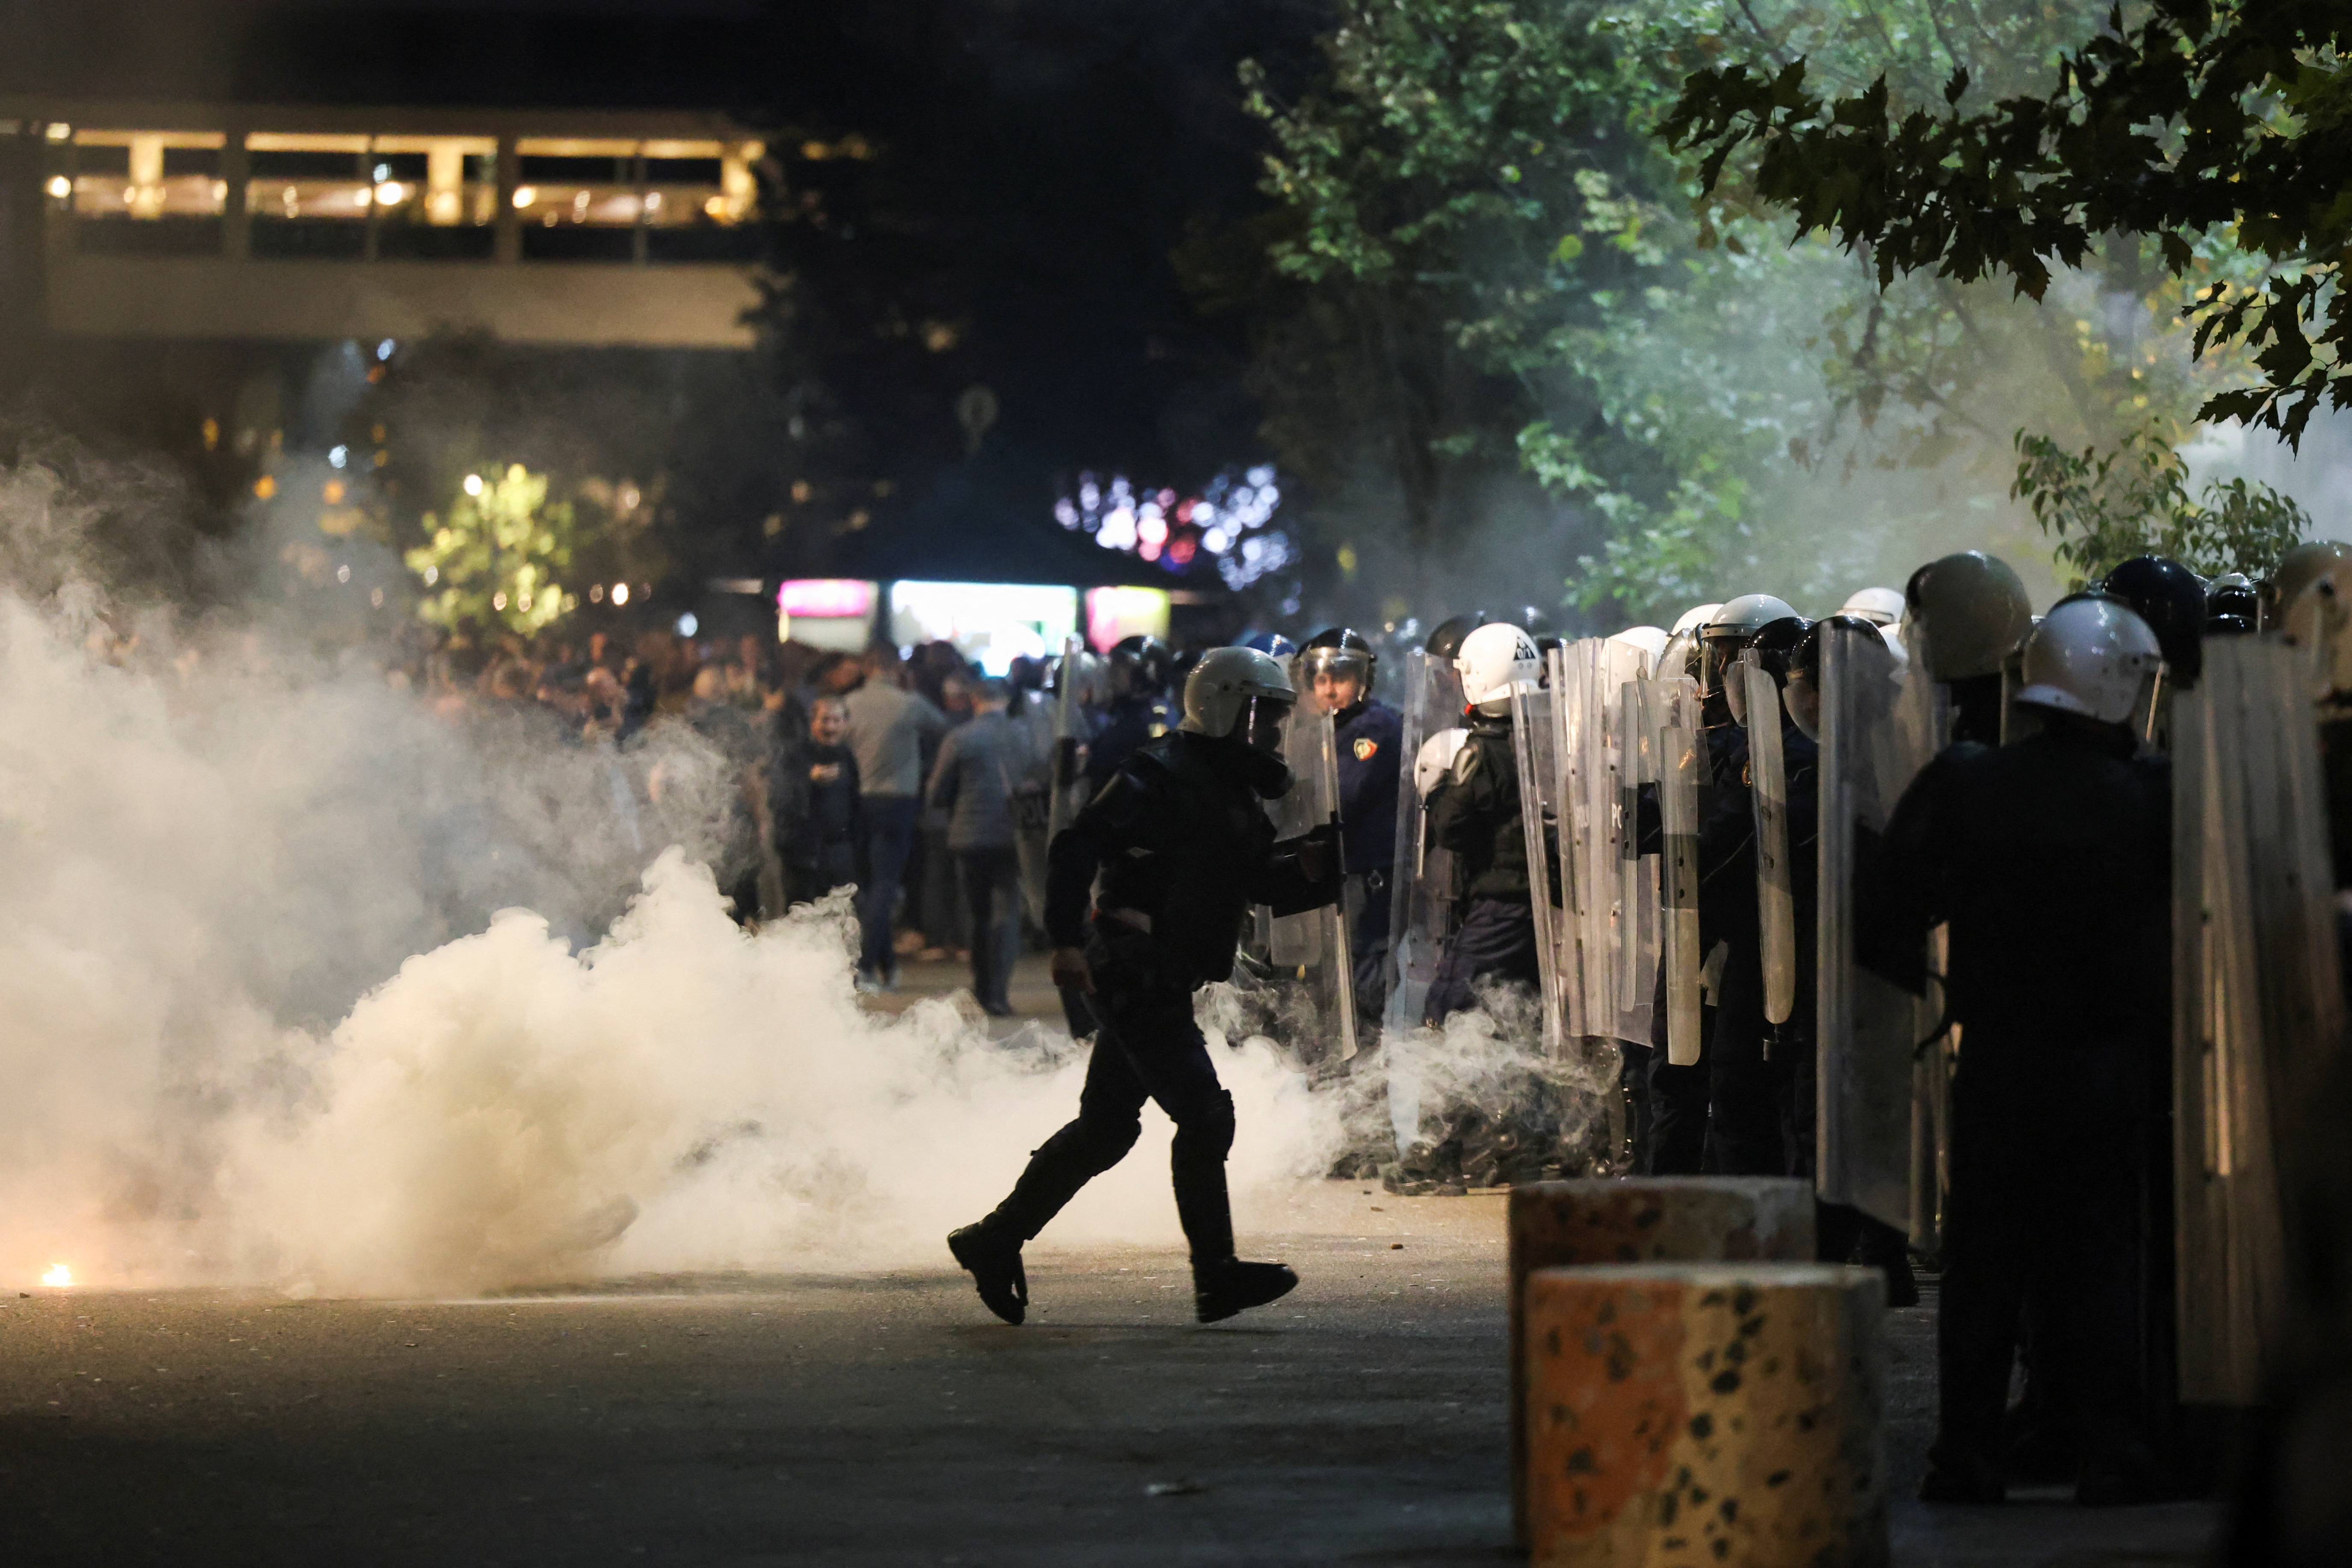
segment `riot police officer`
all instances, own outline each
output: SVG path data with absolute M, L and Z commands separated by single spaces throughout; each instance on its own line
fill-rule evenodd
M 2078 1498 L 2086 1504 L 2149 1500 L 2165 1488 L 2138 1426 L 2139 1314 L 2135 1254 L 2152 1067 L 2168 1050 L 2170 788 L 2162 758 L 2137 759 L 2129 721 L 2160 668 L 2158 641 L 2139 616 L 2112 599 L 2086 598 L 2054 608 L 2026 641 L 2018 702 L 2037 710 L 2039 732 L 2006 747 L 1958 742 L 1918 773 L 1890 819 L 1880 861 L 1864 879 L 1861 955 L 1891 980 L 1922 990 L 1928 931 L 1948 925 L 1948 1011 L 1964 1033 L 1952 1093 L 1951 1171 L 1938 1330 L 1939 1428 L 1922 1496 L 1932 1501 L 1997 1501 L 2003 1494 L 2000 1434 L 2021 1311 L 2032 1327 L 2037 1372 L 2060 1372 L 2081 1450 Z
M 1745 737 L 1730 710 L 1723 674 L 1764 626 L 1795 617 L 1787 603 L 1770 595 L 1750 594 L 1687 615 L 1677 625 L 1677 638 L 1696 637 L 1690 666 L 1699 680 L 1706 764 L 1700 802 L 1701 951 L 1707 954 L 1709 1006 L 1702 1014 L 1703 1056 L 1697 1064 L 1678 1067 L 1670 1060 L 1664 1035 L 1669 1009 L 1664 1005 L 1664 973 L 1661 973 L 1650 1064 L 1651 1173 L 1694 1174 L 1714 1164 L 1708 1134 L 1714 1094 L 1713 1068 L 1706 1058 L 1721 1027 L 1722 977 L 1729 951 L 1717 951 L 1741 919 L 1752 929 L 1756 893 L 1752 853 L 1741 861 L 1737 852 L 1748 839 L 1752 806 L 1743 775 L 1747 762 Z M 1645 807 L 1642 833 L 1645 853 L 1663 846 L 1654 802 Z M 1678 655 L 1671 641 L 1663 663 L 1671 668 Z
M 1303 687 L 1318 706 L 1331 715 L 1335 729 L 1347 890 L 1345 904 L 1355 1001 L 1359 1016 L 1378 1018 L 1383 1010 L 1391 907 L 1390 882 L 1394 861 L 1402 763 L 1402 720 L 1396 710 L 1372 696 L 1378 660 L 1369 640 L 1354 629 L 1333 626 L 1310 638 L 1296 662 Z
M 1171 1164 L 1179 1215 L 1191 1249 L 1198 1320 L 1211 1322 L 1278 1298 L 1297 1283 L 1282 1264 L 1236 1261 L 1223 1165 L 1234 1131 L 1233 1100 L 1222 1088 L 1192 1012 L 1193 991 L 1230 975 L 1242 921 L 1252 903 L 1288 915 L 1328 905 L 1339 895 L 1339 847 L 1329 827 L 1279 844 L 1262 802 L 1286 794 L 1292 781 L 1282 757 L 1282 732 L 1297 694 L 1282 664 L 1256 651 L 1234 647 L 1207 653 L 1186 681 L 1182 729 L 1139 746 L 1050 848 L 1046 918 L 1055 984 L 1087 995 L 1098 1026 L 1076 1117 L 1036 1151 L 1011 1194 L 987 1218 L 952 1233 L 948 1244 L 990 1310 L 1010 1323 L 1023 1321 L 1028 1294 L 1020 1252 L 1088 1180 L 1119 1162 L 1139 1136 L 1141 1104 L 1153 1100 L 1176 1125 Z
M 1089 791 L 1100 790 L 1136 750 L 1170 731 L 1171 716 L 1166 696 L 1172 661 L 1167 646 L 1153 637 L 1137 635 L 1116 643 L 1108 656 L 1108 698 L 1101 718 L 1088 742 L 1085 776 Z
M 1510 710 L 1511 689 L 1519 683 L 1531 689 L 1541 679 L 1535 642 L 1518 626 L 1489 622 L 1465 636 L 1454 663 L 1462 677 L 1467 731 L 1445 772 L 1426 795 L 1430 838 L 1454 855 L 1460 913 L 1426 994 L 1424 1021 L 1433 1025 L 1476 1005 L 1479 982 L 1539 984 L 1541 971 L 1531 904 L 1530 879 Z

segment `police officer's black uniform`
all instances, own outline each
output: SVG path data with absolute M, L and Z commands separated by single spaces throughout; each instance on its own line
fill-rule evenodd
M 1951 1173 L 1938 1331 L 1941 1417 L 1927 1495 L 1949 1501 L 1998 1498 L 2000 1430 L 2021 1308 L 2034 1335 L 2036 1371 L 2064 1374 L 2053 1395 L 2071 1409 L 2082 1446 L 2084 1500 L 2126 1500 L 2155 1485 L 2139 1426 L 2142 1318 L 2136 1274 L 2151 1092 L 2168 1047 L 2170 784 L 2164 759 L 2133 759 L 2127 732 L 2094 728 L 2057 714 L 2043 733 L 2003 748 L 1955 744 L 1916 778 L 1891 820 L 1877 866 L 1867 868 L 1858 941 L 1865 963 L 1918 990 L 1929 929 L 1948 922 L 1948 1009 L 1962 1031 L 1952 1097 Z
M 1346 905 L 1355 1004 L 1359 1018 L 1379 1019 L 1384 1007 L 1391 910 L 1391 887 L 1402 770 L 1402 724 L 1396 710 L 1367 698 L 1334 715 L 1344 865 L 1347 879 Z
M 1289 915 L 1331 904 L 1340 890 L 1328 829 L 1278 844 L 1262 802 L 1287 787 L 1286 766 L 1242 740 L 1175 731 L 1142 745 L 1050 847 L 1045 923 L 1056 947 L 1084 947 L 1092 977 L 1091 1010 L 1099 1026 L 1076 1116 L 1035 1152 L 1012 1194 L 987 1219 L 950 1238 L 961 1261 L 1011 1247 L 1032 1239 L 1088 1180 L 1119 1162 L 1139 1135 L 1141 1105 L 1153 1100 L 1175 1124 L 1171 1167 L 1179 1214 L 1204 1300 L 1220 1269 L 1279 1268 L 1236 1264 L 1223 1164 L 1235 1130 L 1232 1097 L 1222 1088 L 1192 1007 L 1196 988 L 1229 977 L 1243 919 L 1253 903 Z M 1301 863 L 1301 847 L 1318 837 L 1327 843 L 1332 874 L 1311 881 Z M 991 1308 L 1019 1322 L 1019 1299 Z

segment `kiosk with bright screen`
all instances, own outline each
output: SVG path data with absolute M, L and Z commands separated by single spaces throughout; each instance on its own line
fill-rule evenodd
M 824 649 L 856 653 L 864 650 L 871 640 L 873 611 L 879 585 L 870 581 L 835 579 L 795 579 L 783 581 L 778 591 L 778 638 L 795 641 Z
M 1044 658 L 1058 653 L 1065 637 L 1078 629 L 1079 591 L 1070 586 L 899 581 L 889 586 L 888 637 L 901 648 L 929 641 L 945 641 L 989 674 L 1002 676 L 1017 657 Z

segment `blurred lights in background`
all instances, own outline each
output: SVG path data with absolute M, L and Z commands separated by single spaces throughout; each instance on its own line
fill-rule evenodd
M 1197 570 L 1200 557 L 1207 555 L 1228 587 L 1238 589 L 1298 561 L 1297 548 L 1286 534 L 1270 526 L 1282 499 L 1278 477 L 1272 466 L 1259 465 L 1239 472 L 1227 469 L 1196 495 L 1181 496 L 1173 489 L 1140 489 L 1123 475 L 1102 480 L 1092 473 L 1080 474 L 1076 491 L 1056 500 L 1054 515 L 1064 528 L 1090 534 L 1100 547 L 1131 554 L 1178 576 Z

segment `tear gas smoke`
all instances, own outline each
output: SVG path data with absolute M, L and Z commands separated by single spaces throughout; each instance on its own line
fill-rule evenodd
M 572 745 L 526 721 L 452 723 L 368 668 L 320 657 L 253 616 L 197 616 L 99 585 L 93 531 L 126 507 L 168 527 L 169 496 L 79 501 L 46 470 L 0 473 L 0 1277 L 29 1282 L 68 1263 L 80 1284 L 269 1283 L 304 1293 L 435 1293 L 623 1271 L 940 1264 L 940 1236 L 985 1209 L 1075 1104 L 1084 1057 L 1055 1030 L 994 1045 L 968 1011 L 930 1001 L 895 1019 L 864 1011 L 852 987 L 852 923 L 841 899 L 746 935 L 730 919 L 709 869 L 732 787 L 721 760 L 685 725 L 657 726 L 628 754 Z M 1340 1098 L 1316 1093 L 1260 1039 L 1217 1058 L 1238 1103 L 1237 1198 L 1324 1173 L 1343 1132 Z M 1173 1206 L 1149 1135 L 1137 1155 L 1082 1194 L 1048 1239 L 1175 1240 Z

